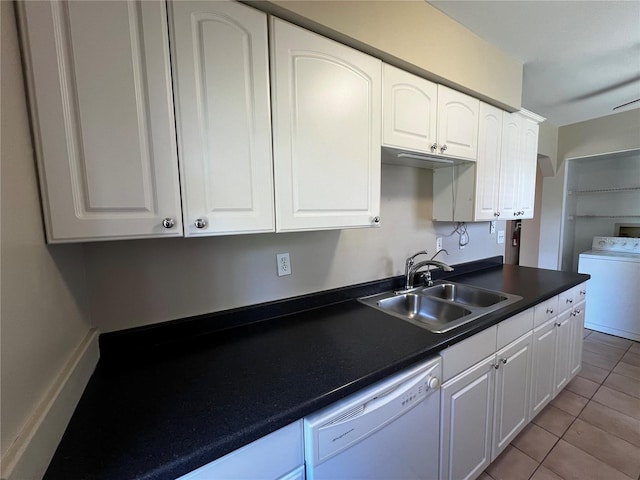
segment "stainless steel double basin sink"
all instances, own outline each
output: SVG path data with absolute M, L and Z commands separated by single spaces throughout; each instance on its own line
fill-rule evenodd
M 478 319 L 489 313 L 521 300 L 520 296 L 443 280 L 434 282 L 432 287 L 419 287 L 406 291 L 399 292 L 391 291 L 365 297 L 359 299 L 362 303 L 417 325 L 435 333 L 443 333 Z

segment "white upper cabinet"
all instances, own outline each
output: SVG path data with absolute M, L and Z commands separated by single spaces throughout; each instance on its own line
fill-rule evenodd
M 236 2 L 215 2 L 181 1 L 170 2 L 171 38 L 175 84 L 175 97 L 185 236 L 212 235 L 274 231 L 273 191 L 267 29 L 267 15 L 261 12 Z
M 181 209 L 172 97 L 167 19 L 164 2 L 109 1 L 105 2 L 22 2 L 18 3 L 26 64 L 48 242 L 154 237 L 182 235 Z
M 518 211 L 518 192 L 523 182 L 520 181 L 521 166 L 520 145 L 520 141 L 522 129 L 522 121 L 519 115 L 505 113 L 503 118 L 502 133 L 502 146 L 500 156 L 499 185 L 499 198 L 497 211 L 501 219 L 506 219 L 515 218 Z M 480 180 L 487 181 L 486 177 Z
M 436 126 L 437 116 L 437 98 L 438 88 L 436 84 L 387 64 L 383 64 L 383 145 L 387 146 L 407 149 L 420 152 L 433 152 L 432 147 L 436 143 L 437 130 Z
M 481 103 L 480 110 L 478 156 L 476 164 L 476 185 L 475 218 L 479 220 L 493 220 L 499 199 L 500 183 L 500 155 L 502 144 L 503 111 L 485 103 Z
M 379 221 L 380 192 L 381 94 L 381 61 L 326 38 L 273 17 L 271 45 L 273 114 L 273 136 L 277 231 L 314 230 L 376 225 Z
M 487 104 L 481 102 L 479 119 L 478 157 L 475 166 L 475 176 L 471 170 L 473 164 L 445 168 L 434 171 L 434 219 L 441 221 L 482 221 L 533 218 L 537 161 L 538 133 L 538 124 L 543 118 L 529 112 L 508 113 Z M 456 194 L 452 195 L 452 188 Z
M 385 63 L 383 67 L 383 145 L 388 147 L 432 154 L 445 157 L 450 156 L 474 161 L 477 155 L 479 100 L 443 86 L 434 83 Z
M 521 161 L 519 178 L 520 182 L 518 193 L 518 207 L 520 211 L 519 218 L 533 218 L 534 214 L 535 190 L 537 167 L 538 142 L 539 130 L 538 121 L 532 119 L 528 117 L 523 117 L 522 121 L 520 151 L 520 157 Z
M 475 160 L 477 156 L 478 136 L 479 100 L 438 84 L 438 115 L 437 132 L 438 141 L 437 150 L 440 154 L 471 160 Z

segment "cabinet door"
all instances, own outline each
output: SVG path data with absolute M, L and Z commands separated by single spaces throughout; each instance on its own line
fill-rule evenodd
M 530 332 L 496 353 L 496 359 L 495 400 L 495 405 L 493 429 L 493 441 L 492 460 L 494 460 L 525 426 L 529 420 L 529 407 L 531 372 L 532 346 L 532 333 Z
M 500 181 L 498 209 L 501 220 L 516 218 L 515 212 L 518 212 L 518 192 L 520 184 L 519 179 L 521 165 L 520 154 L 521 119 L 519 115 L 505 113 L 503 119 L 501 157 Z
M 570 362 L 570 351 L 572 340 L 572 315 L 573 311 L 568 311 L 558 316 L 556 324 L 557 335 L 556 338 L 554 380 L 554 396 L 569 382 Z
M 494 357 L 493 355 L 444 384 L 441 390 L 441 437 L 440 478 L 453 480 L 474 479 L 488 466 L 491 460 L 491 436 L 494 405 Z
M 235 2 L 182 2 L 170 2 L 173 64 L 176 83 L 176 108 L 185 229 L 185 236 L 264 232 L 274 231 L 273 195 L 267 31 L 267 18 L 265 13 Z
M 499 186 L 502 137 L 503 111 L 485 103 L 480 103 L 479 135 L 478 144 L 478 156 L 476 166 L 475 220 L 495 220 L 498 209 Z
M 409 149 L 414 151 L 431 152 L 431 147 L 436 141 L 437 88 L 436 84 L 387 64 L 383 64 L 383 145 Z
M 569 365 L 570 363 L 569 373 L 571 379 L 573 377 L 579 372 L 581 368 L 584 332 L 585 307 L 586 303 L 584 301 L 580 303 L 573 309 L 571 323 L 571 335 L 570 358 Z
M 169 47 L 165 2 L 106 1 L 102 2 L 26 2 L 19 4 L 29 83 L 48 242 L 151 237 L 182 235 L 180 196 L 173 110 Z
M 519 183 L 517 207 L 519 213 L 518 218 L 533 218 L 534 214 L 535 190 L 537 168 L 538 134 L 539 128 L 537 122 L 523 117 L 520 144 L 520 162 Z
M 295 480 L 300 478 L 304 479 L 304 455 L 302 425 L 302 420 L 299 420 L 267 435 L 187 474 L 178 478 L 177 480 L 204 480 L 221 479 L 230 480 L 263 479 Z
M 478 142 L 479 100 L 438 84 L 438 111 L 437 130 L 438 146 L 437 153 L 476 161 L 478 150 Z
M 534 329 L 533 335 L 532 356 L 532 367 L 530 413 L 529 418 L 535 417 L 547 404 L 552 399 L 554 392 L 554 370 L 556 350 L 556 319 L 555 317 L 545 323 Z
M 380 204 L 381 134 L 381 62 L 377 59 L 273 17 L 272 40 L 271 44 L 275 180 L 276 190 L 276 222 L 278 231 L 312 230 L 377 225 Z

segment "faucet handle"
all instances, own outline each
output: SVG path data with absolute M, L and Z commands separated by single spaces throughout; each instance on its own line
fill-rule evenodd
M 426 250 L 422 250 L 407 258 L 406 262 L 408 265 L 412 265 L 414 261 L 414 259 L 420 255 L 427 255 L 428 253 L 428 251 Z

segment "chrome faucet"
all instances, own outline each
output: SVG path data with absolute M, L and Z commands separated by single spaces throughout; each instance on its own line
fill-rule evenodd
M 410 271 L 414 264 L 415 258 L 419 256 L 420 255 L 426 255 L 428 254 L 427 250 L 422 250 L 407 258 L 405 264 L 405 291 L 413 287 L 409 287 L 409 277 Z
M 443 252 L 448 253 L 445 249 L 441 249 L 429 260 L 422 261 L 415 264 L 412 263 L 407 272 L 405 286 L 405 290 L 408 290 L 414 287 L 414 278 L 419 269 L 426 266 L 428 267 L 435 266 L 433 267 L 441 268 L 443 271 L 450 272 L 454 270 L 452 267 L 442 262 L 433 259 L 440 253 Z M 431 270 L 429 267 L 426 272 L 424 272 L 424 276 L 427 286 L 433 286 L 433 282 L 431 276 Z

